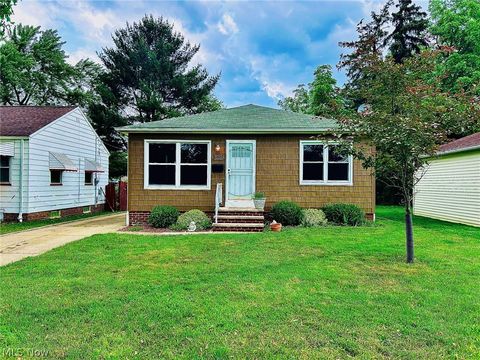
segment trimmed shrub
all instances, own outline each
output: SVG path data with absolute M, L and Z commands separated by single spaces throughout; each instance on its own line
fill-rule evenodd
M 303 211 L 301 207 L 297 204 L 291 201 L 280 201 L 273 206 L 271 210 L 271 214 L 274 220 L 286 226 L 291 225 L 295 226 L 300 225 L 303 219 Z
M 156 206 L 152 210 L 148 219 L 148 223 L 152 226 L 156 228 L 165 228 L 170 226 L 176 222 L 180 214 L 178 210 L 172 206 Z
M 171 228 L 174 230 L 187 230 L 191 222 L 194 221 L 196 225 L 196 230 L 206 230 L 212 226 L 212 222 L 209 216 L 208 216 L 201 210 L 194 209 L 181 214 L 178 218 L 177 222 Z
M 313 227 L 322 226 L 326 225 L 327 221 L 325 214 L 322 210 L 316 209 L 305 209 L 304 212 L 304 217 L 302 223 L 303 226 L 308 227 Z
M 328 221 L 329 222 L 334 223 L 338 225 L 344 225 L 355 226 L 362 225 L 365 221 L 365 213 L 361 208 L 356 205 L 352 204 L 345 204 L 339 203 L 337 204 L 330 204 L 323 207 L 322 209 Z

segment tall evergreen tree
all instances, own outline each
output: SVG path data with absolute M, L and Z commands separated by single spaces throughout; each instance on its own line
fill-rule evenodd
M 339 42 L 340 47 L 351 50 L 350 52 L 341 54 L 338 69 L 344 69 L 351 85 L 355 84 L 364 74 L 364 69 L 381 58 L 385 40 L 388 34 L 386 30 L 387 23 L 390 19 L 388 10 L 392 2 L 390 0 L 382 9 L 379 13 L 371 12 L 371 21 L 365 22 L 363 18 L 357 25 L 357 29 L 358 39 L 354 41 L 347 41 Z
M 204 111 L 210 107 L 218 108 L 218 102 L 212 101 L 212 92 L 219 79 L 219 75 L 209 76 L 208 72 L 201 65 L 189 66 L 192 59 L 199 49 L 199 45 L 191 45 L 181 34 L 174 31 L 172 24 L 162 18 L 155 18 L 150 15 L 143 18 L 137 23 L 127 24 L 126 28 L 116 30 L 113 36 L 114 48 L 104 48 L 99 56 L 107 70 L 103 80 L 109 102 L 115 104 L 121 112 L 128 123 L 135 122 L 147 122 L 155 120 L 160 120 L 170 117 Z
M 381 58 L 383 53 L 385 40 L 388 34 L 386 28 L 390 19 L 389 14 L 389 8 L 393 0 L 389 0 L 379 13 L 371 12 L 371 20 L 368 22 L 362 19 L 357 25 L 358 40 L 352 41 L 344 41 L 339 43 L 339 46 L 351 51 L 340 54 L 340 60 L 336 68 L 345 70 L 348 80 L 345 86 L 344 92 L 346 97 L 350 98 L 353 105 L 356 108 L 364 102 L 359 93 L 360 84 L 367 73 L 365 70 Z
M 403 63 L 404 59 L 419 53 L 422 47 L 428 46 L 427 36 L 426 34 L 429 25 L 426 12 L 422 11 L 420 6 L 413 4 L 412 0 L 399 0 L 396 5 L 397 11 L 392 13 L 391 18 L 391 22 L 394 28 L 392 32 L 385 38 L 385 44 L 389 44 L 389 49 L 393 58 L 396 63 Z

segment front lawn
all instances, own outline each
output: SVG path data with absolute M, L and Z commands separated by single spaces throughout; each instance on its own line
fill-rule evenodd
M 401 208 L 381 207 L 377 211 L 378 225 L 359 228 L 328 227 L 319 229 L 288 229 L 282 233 L 189 235 L 185 236 L 158 236 L 127 234 L 98 235 L 58 248 L 36 258 L 31 258 L 0 268 L 0 349 L 45 350 L 54 358 L 232 358 L 320 358 L 343 359 L 350 357 L 423 359 L 444 358 L 480 358 L 480 229 L 425 219 L 415 218 L 416 264 L 408 265 L 404 262 L 405 250 Z

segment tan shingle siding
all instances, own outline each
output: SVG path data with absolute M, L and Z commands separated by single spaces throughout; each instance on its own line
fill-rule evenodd
M 219 143 L 225 149 L 225 139 L 252 139 L 257 141 L 256 168 L 256 190 L 265 192 L 267 199 L 267 209 L 280 200 L 293 200 L 303 207 L 320 207 L 327 203 L 340 202 L 354 203 L 362 207 L 368 215 L 374 213 L 375 203 L 375 181 L 369 170 L 364 169 L 359 161 L 355 160 L 353 166 L 353 186 L 345 186 L 299 185 L 299 140 L 309 140 L 310 136 L 292 135 L 241 135 L 235 136 L 215 135 L 129 134 L 129 179 L 128 206 L 130 211 L 150 211 L 154 205 L 174 205 L 182 211 L 196 208 L 206 211 L 212 211 L 214 206 L 215 187 L 218 182 L 224 183 L 224 173 L 212 173 L 211 190 L 143 190 L 143 151 L 144 139 L 169 139 L 178 140 L 199 139 L 212 141 L 212 148 Z M 212 159 L 212 165 L 225 162 Z

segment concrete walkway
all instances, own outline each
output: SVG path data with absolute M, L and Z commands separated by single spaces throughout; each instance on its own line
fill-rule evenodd
M 36 256 L 52 249 L 63 245 L 95 234 L 115 232 L 120 228 L 125 226 L 125 213 L 102 216 L 55 225 L 0 236 L 0 266 L 14 262 L 30 256 Z

